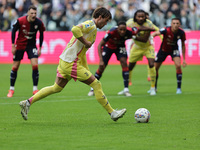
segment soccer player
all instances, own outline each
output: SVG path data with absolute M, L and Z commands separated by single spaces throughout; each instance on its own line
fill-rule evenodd
M 157 89 L 158 73 L 159 69 L 161 65 L 169 54 L 174 62 L 176 69 L 177 87 L 177 89 L 176 94 L 180 94 L 183 92 L 181 91 L 182 75 L 181 62 L 180 53 L 178 47 L 178 43 L 177 45 L 178 40 L 181 40 L 183 63 L 183 67 L 186 67 L 187 64 L 185 60 L 185 42 L 186 38 L 184 30 L 180 28 L 181 24 L 180 19 L 178 18 L 173 18 L 171 22 L 171 26 L 163 28 L 158 31 L 155 32 L 151 35 L 154 37 L 161 34 L 164 36 L 163 39 L 163 40 L 158 53 L 155 60 L 156 76 L 156 87 Z
M 150 95 L 156 95 L 155 88 L 156 73 L 155 69 L 154 64 L 155 55 L 154 48 L 150 42 L 149 37 L 150 39 L 150 31 L 141 31 L 135 36 L 133 36 L 134 43 L 131 49 L 129 59 L 129 80 L 130 80 L 133 68 L 134 68 L 137 62 L 137 61 L 141 61 L 143 58 L 143 56 L 146 56 L 149 65 L 150 71 L 151 84 Z M 127 22 L 127 26 L 130 27 L 134 27 L 134 26 L 138 27 L 143 26 L 153 28 L 156 30 L 154 25 L 151 21 L 146 19 L 146 12 L 142 10 L 137 10 L 134 15 L 133 19 L 129 19 Z
M 59 64 L 57 68 L 57 74 L 56 79 L 54 85 L 42 88 L 41 90 L 27 100 L 22 101 L 18 104 L 21 106 L 21 113 L 24 120 L 28 120 L 28 114 L 30 106 L 35 102 L 49 95 L 56 93 L 61 92 L 67 83 L 73 78 L 75 81 L 78 80 L 88 85 L 94 89 L 95 96 L 97 100 L 106 110 L 110 116 L 112 120 L 116 121 L 123 116 L 126 112 L 126 108 L 119 110 L 114 110 L 111 106 L 103 92 L 101 84 L 92 74 L 89 70 L 88 65 L 86 59 L 86 52 L 92 45 L 95 41 L 97 33 L 97 28 L 101 29 L 101 28 L 105 26 L 110 19 L 111 21 L 111 15 L 110 11 L 103 7 L 99 7 L 94 10 L 93 15 L 93 19 L 84 22 L 75 26 L 73 26 L 72 30 L 73 36 L 67 46 L 63 52 L 60 56 Z
M 124 94 L 126 96 L 131 96 L 130 92 L 129 94 L 128 84 L 129 72 L 127 62 L 127 52 L 125 46 L 125 42 L 127 39 L 131 39 L 133 35 L 135 35 L 141 30 L 153 30 L 155 29 L 142 27 L 138 28 L 134 27 L 134 28 L 127 29 L 126 22 L 122 22 L 124 21 L 118 23 L 118 26 L 116 26 L 112 28 L 108 31 L 104 37 L 100 42 L 98 46 L 98 52 L 100 61 L 99 66 L 99 67 L 95 73 L 95 76 L 99 81 L 113 53 L 116 55 L 118 62 L 119 60 L 122 68 L 122 75 L 124 83 L 124 90 L 118 93 L 120 95 Z M 88 94 L 88 96 L 93 96 L 94 94 L 94 92 L 92 88 Z
M 38 63 L 38 58 L 41 54 L 41 49 L 43 42 L 43 32 L 46 30 L 42 21 L 36 17 L 37 13 L 37 9 L 35 6 L 31 5 L 28 10 L 28 11 L 27 15 L 22 17 L 18 18 L 16 22 L 13 26 L 12 33 L 12 46 L 13 62 L 12 69 L 10 75 L 10 88 L 7 97 L 12 97 L 14 93 L 14 87 L 17 77 L 17 72 L 19 68 L 21 60 L 23 59 L 24 53 L 25 52 L 27 53 L 28 57 L 30 60 L 32 67 L 33 90 L 33 94 L 37 93 L 38 91 L 37 87 L 39 78 Z M 40 38 L 39 49 L 37 49 L 36 44 L 36 36 L 38 30 L 40 33 Z M 18 36 L 15 44 L 15 35 L 18 30 L 19 30 Z

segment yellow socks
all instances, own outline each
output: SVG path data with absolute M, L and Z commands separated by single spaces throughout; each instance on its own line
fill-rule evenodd
M 151 67 L 153 68 L 149 68 L 151 81 L 151 87 L 155 87 L 156 77 L 156 72 L 155 67 Z
M 63 88 L 61 87 L 55 83 L 53 86 L 43 87 L 45 88 L 43 88 L 30 98 L 29 99 L 30 104 L 31 104 L 45 97 L 54 93 L 58 93 L 58 92 L 62 91 Z
M 97 100 L 106 110 L 109 114 L 114 110 L 110 105 L 107 99 L 102 90 L 101 84 L 100 81 L 99 81 L 96 79 L 89 85 L 93 88 L 95 96 Z

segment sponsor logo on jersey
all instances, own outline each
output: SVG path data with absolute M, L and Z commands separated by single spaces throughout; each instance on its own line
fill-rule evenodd
M 28 33 L 26 29 L 24 29 L 22 30 L 25 35 L 29 34 Z

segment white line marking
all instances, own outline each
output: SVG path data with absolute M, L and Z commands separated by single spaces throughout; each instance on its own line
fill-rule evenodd
M 75 101 L 85 101 L 96 100 L 95 97 L 96 96 L 91 97 L 85 96 L 51 96 L 51 99 L 50 99 L 43 101 L 42 100 L 38 102 L 52 103 L 57 102 L 65 102 L 70 101 L 68 102 Z M 127 99 L 141 97 L 153 97 L 157 98 L 155 97 L 166 96 L 175 95 L 179 96 L 183 95 L 200 94 L 200 92 L 187 92 L 180 94 L 172 93 L 160 94 L 159 92 L 159 94 L 155 96 L 145 95 L 147 94 L 141 95 L 134 95 L 130 97 L 121 96 L 115 95 L 117 96 L 107 96 L 108 100 L 110 99 L 108 98 L 123 99 Z M 15 102 L 13 103 L 14 102 L 11 103 L 1 102 L 0 105 L 14 105 L 19 104 Z M 15 97 L 15 98 L 20 100 L 20 99 L 22 100 L 26 98 L 23 97 Z M 10 98 L 4 97 L 0 97 L 0 99 L 8 99 Z M 62 100 L 59 100 L 60 99 Z

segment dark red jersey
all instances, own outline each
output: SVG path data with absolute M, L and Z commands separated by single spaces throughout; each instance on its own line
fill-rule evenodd
M 171 30 L 171 26 L 170 26 L 168 27 L 167 27 L 160 29 L 160 33 L 163 34 L 163 39 L 160 49 L 165 52 L 172 52 L 174 50 L 178 50 L 178 43 L 177 43 L 179 39 L 180 39 L 182 43 L 185 42 L 186 38 L 185 33 L 180 27 L 179 30 L 175 33 L 174 34 Z
M 127 39 L 131 39 L 134 34 L 135 36 L 138 32 L 138 28 L 135 27 L 131 29 L 127 28 L 125 35 L 126 36 L 121 37 L 118 32 L 117 30 L 117 26 L 112 28 L 108 31 L 107 32 L 103 39 L 106 43 L 105 46 L 111 49 L 117 49 L 119 47 L 125 47 L 125 42 Z
M 18 36 L 16 41 L 16 45 L 17 45 L 16 49 L 21 50 L 25 49 L 28 46 L 32 46 L 36 45 L 36 37 L 37 31 L 40 31 L 40 34 L 42 34 L 42 38 L 40 35 L 40 40 L 44 41 L 43 40 L 43 33 L 45 30 L 44 24 L 43 23 L 40 19 L 36 18 L 37 19 L 33 22 L 28 22 L 27 17 L 28 16 L 23 16 L 23 17 L 18 18 L 16 22 L 13 26 L 12 35 L 12 43 L 15 43 L 15 34 L 18 29 L 19 31 Z M 40 42 L 41 44 L 41 41 Z

